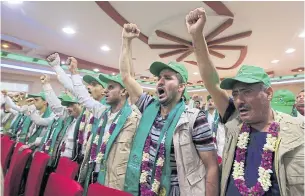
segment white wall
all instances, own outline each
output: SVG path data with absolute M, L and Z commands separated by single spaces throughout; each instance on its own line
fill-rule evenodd
M 2 71 L 1 76 L 1 81 L 4 82 L 9 82 L 24 83 L 29 84 L 29 93 L 39 93 L 41 90 L 42 92 L 42 85 L 40 81 L 40 76 L 34 75 L 25 75 L 18 73 L 9 73 L 5 72 L 4 74 Z M 65 89 L 64 88 L 61 84 L 60 84 L 56 78 L 57 77 L 52 77 L 51 80 L 51 84 L 54 91 L 58 94 Z M 10 90 L 8 89 L 7 89 L 8 91 Z

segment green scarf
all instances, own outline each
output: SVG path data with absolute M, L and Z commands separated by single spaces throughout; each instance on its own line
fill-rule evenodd
M 120 112 L 121 115 L 120 115 L 114 131 L 109 140 L 107 144 L 106 151 L 104 156 L 104 160 L 107 160 L 112 145 L 115 140 L 119 134 L 126 121 L 128 117 L 132 112 L 132 110 L 130 106 L 126 99 L 126 101 L 123 107 Z M 92 129 L 92 137 L 90 145 L 90 149 L 89 153 L 91 152 L 91 148 L 98 129 L 100 125 L 101 124 L 104 124 L 104 126 L 102 125 L 102 127 L 106 126 L 107 121 L 105 121 L 101 122 L 101 119 L 95 119 L 94 122 Z M 91 173 L 95 170 L 95 165 L 97 164 L 89 163 L 89 167 L 87 172 L 85 181 L 84 186 L 84 191 L 85 195 L 86 195 L 90 180 Z M 98 179 L 99 184 L 104 184 L 106 172 L 106 168 L 104 166 L 104 171 L 99 172 Z M 99 144 L 97 148 L 100 149 L 101 142 L 103 137 L 99 137 Z M 101 117 L 107 114 L 107 112 L 112 108 L 108 108 L 106 111 L 105 110 L 101 116 Z M 102 129 L 100 135 L 101 136 L 105 135 L 104 134 L 104 129 Z M 90 159 L 90 155 L 89 154 L 89 159 Z M 98 152 L 98 150 L 97 149 L 97 154 Z M 105 165 L 101 166 L 102 167 Z
M 144 147 L 145 142 L 150 132 L 151 128 L 160 109 L 160 103 L 156 100 L 147 107 L 144 112 L 134 139 L 133 144 L 129 158 L 125 179 L 124 191 L 131 193 L 136 196 L 140 195 L 139 194 L 139 189 L 141 170 L 142 158 Z M 167 118 L 161 132 L 158 142 L 157 152 L 164 135 L 166 134 L 165 145 L 165 160 L 164 165 L 162 169 L 162 173 L 160 189 L 161 190 L 166 192 L 166 195 L 168 195 L 170 188 L 170 178 L 171 174 L 170 159 L 170 155 L 173 135 L 175 131 L 181 115 L 185 110 L 185 103 L 182 101 L 172 109 Z M 156 163 L 157 159 L 156 157 L 154 167 L 152 171 L 152 179 L 154 179 Z M 154 182 L 152 180 L 151 184 Z
M 31 119 L 29 119 L 31 118 L 25 115 L 23 115 L 20 120 L 17 124 L 16 128 L 13 133 L 13 137 L 18 139 L 19 142 L 25 143 L 27 134 L 32 123 Z
M 27 144 L 31 144 L 31 143 L 35 142 L 36 138 L 39 137 L 42 131 L 45 127 L 45 126 L 38 125 L 36 129 L 35 133 L 34 133 L 30 136 L 26 142 Z M 53 113 L 52 112 L 49 106 L 46 109 L 46 110 L 42 116 L 42 118 L 46 118 L 51 117 L 49 116 Z
M 110 151 L 113 144 L 120 132 L 124 125 L 127 120 L 127 119 L 132 112 L 132 110 L 127 100 L 126 101 L 122 109 L 121 109 L 119 118 L 115 128 L 107 143 L 106 148 L 105 154 L 101 164 L 100 167 L 101 168 L 98 175 L 98 181 L 100 184 L 104 184 L 105 183 L 105 179 L 107 168 L 105 162 L 107 161 L 109 154 Z M 101 136 L 100 139 L 102 138 Z

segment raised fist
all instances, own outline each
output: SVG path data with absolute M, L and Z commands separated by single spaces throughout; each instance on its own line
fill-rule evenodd
M 67 62 L 66 60 L 66 64 L 69 68 L 69 71 L 73 74 L 75 74 L 77 71 L 77 63 L 78 65 L 76 58 L 72 57 L 68 57 Z
M 206 14 L 204 8 L 197 8 L 189 13 L 186 17 L 186 23 L 188 30 L 188 32 L 192 35 L 198 35 L 202 36 L 203 28 L 206 22 Z
M 46 84 L 50 82 L 50 77 L 47 75 L 45 74 L 41 76 L 40 79 L 42 84 Z
M 60 57 L 58 53 L 53 53 L 55 54 L 52 54 L 47 57 L 47 59 L 46 59 L 50 66 L 60 66 Z
M 128 24 L 124 24 L 122 35 L 123 38 L 130 39 L 130 40 L 134 38 L 139 36 L 140 32 L 140 31 L 137 26 L 137 25 L 130 23 Z

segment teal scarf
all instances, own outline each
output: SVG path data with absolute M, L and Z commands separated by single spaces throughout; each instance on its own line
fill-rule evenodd
M 126 99 L 126 101 L 123 107 L 119 113 L 120 115 L 118 121 L 114 130 L 111 136 L 108 141 L 103 161 L 101 162 L 105 163 L 109 155 L 110 150 L 113 143 L 119 134 L 125 123 L 128 117 L 132 112 L 132 110 L 130 106 Z M 100 124 L 103 124 L 101 129 L 100 136 L 104 135 L 105 128 L 107 121 L 105 118 L 103 122 L 100 121 L 103 119 L 95 119 L 94 122 L 92 129 L 92 137 L 90 145 L 90 151 L 88 152 L 92 152 L 91 151 L 92 144 L 97 133 L 97 129 L 98 129 Z M 86 195 L 89 184 L 90 178 L 92 172 L 95 168 L 95 164 L 91 163 L 89 165 L 88 173 L 87 171 L 85 182 L 84 185 L 84 191 L 85 195 Z M 105 178 L 107 169 L 104 164 L 101 164 L 102 171 L 99 172 L 98 177 L 98 183 L 103 184 L 105 183 Z M 98 148 L 97 153 L 98 153 L 100 148 L 101 142 L 103 137 L 99 137 L 99 140 L 97 150 Z M 112 108 L 108 108 L 106 111 L 105 110 L 101 116 L 101 117 L 106 116 L 107 116 L 107 112 Z
M 33 143 L 34 141 L 35 143 L 36 138 L 39 137 L 42 131 L 45 127 L 45 126 L 38 125 L 36 129 L 35 133 L 34 133 L 28 138 L 27 139 L 26 143 L 29 144 Z M 47 107 L 46 110 L 43 115 L 42 118 L 46 118 L 50 117 L 50 116 L 52 113 L 51 109 L 49 108 L 51 107 Z
M 127 119 L 132 112 L 132 110 L 127 100 L 126 101 L 122 109 L 121 109 L 119 118 L 115 128 L 107 143 L 106 148 L 105 154 L 103 159 L 101 162 L 100 168 L 101 168 L 98 175 L 98 181 L 100 184 L 104 184 L 105 182 L 106 171 L 107 171 L 106 163 L 105 163 L 108 158 L 111 147 L 119 134 L 124 125 L 127 120 Z M 100 140 L 102 140 L 102 137 L 100 137 Z M 107 122 L 106 118 L 105 121 Z M 104 129 L 103 132 L 104 134 Z
M 133 144 L 129 158 L 125 179 L 124 191 L 131 193 L 136 196 L 140 195 L 139 194 L 139 187 L 141 171 L 142 158 L 145 141 L 149 134 L 152 126 L 158 113 L 160 110 L 160 103 L 156 100 L 148 106 L 144 112 L 134 139 Z M 171 110 L 161 131 L 160 137 L 158 143 L 157 152 L 164 135 L 166 135 L 165 144 L 165 160 L 164 165 L 162 169 L 162 175 L 161 179 L 160 190 L 167 195 L 168 195 L 170 188 L 170 178 L 171 174 L 170 159 L 170 155 L 173 135 L 180 118 L 181 114 L 185 111 L 185 103 L 182 101 Z M 157 157 L 152 171 L 152 179 L 154 179 Z M 154 183 L 152 180 L 150 184 Z

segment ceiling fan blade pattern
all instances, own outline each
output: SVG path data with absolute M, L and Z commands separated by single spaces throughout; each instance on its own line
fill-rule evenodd
M 191 54 L 193 53 L 193 49 L 192 51 L 191 49 L 186 51 L 175 60 L 178 62 L 179 62 L 183 60 Z
M 159 30 L 154 31 L 156 32 L 157 36 L 158 36 L 165 39 L 178 43 L 184 45 L 188 47 L 192 47 L 192 43 L 183 39 L 177 37 L 164 32 Z
M 151 44 L 148 46 L 152 49 L 185 49 L 183 48 L 187 49 L 188 47 L 184 45 L 168 44 Z
M 159 53 L 160 58 L 164 58 L 178 54 L 185 52 L 187 49 L 179 49 L 175 50 L 168 52 L 160 54 Z
M 252 33 L 252 31 L 248 31 L 240 33 L 225 37 L 215 40 L 211 41 L 207 43 L 208 45 L 208 46 L 220 44 L 232 41 L 239 39 L 246 38 L 244 37 L 249 37 Z
M 222 59 L 225 58 L 225 55 L 224 55 L 213 50 L 209 49 L 210 56 L 211 55 L 213 55 L 214 56 Z
M 241 49 L 245 48 L 245 46 L 233 45 L 212 45 L 214 46 L 209 46 L 209 49 L 218 50 L 243 50 Z
M 227 20 L 223 23 L 210 33 L 205 37 L 207 38 L 205 38 L 207 42 L 212 40 L 215 37 L 231 26 L 233 23 L 233 18 L 232 20 L 231 18 Z

